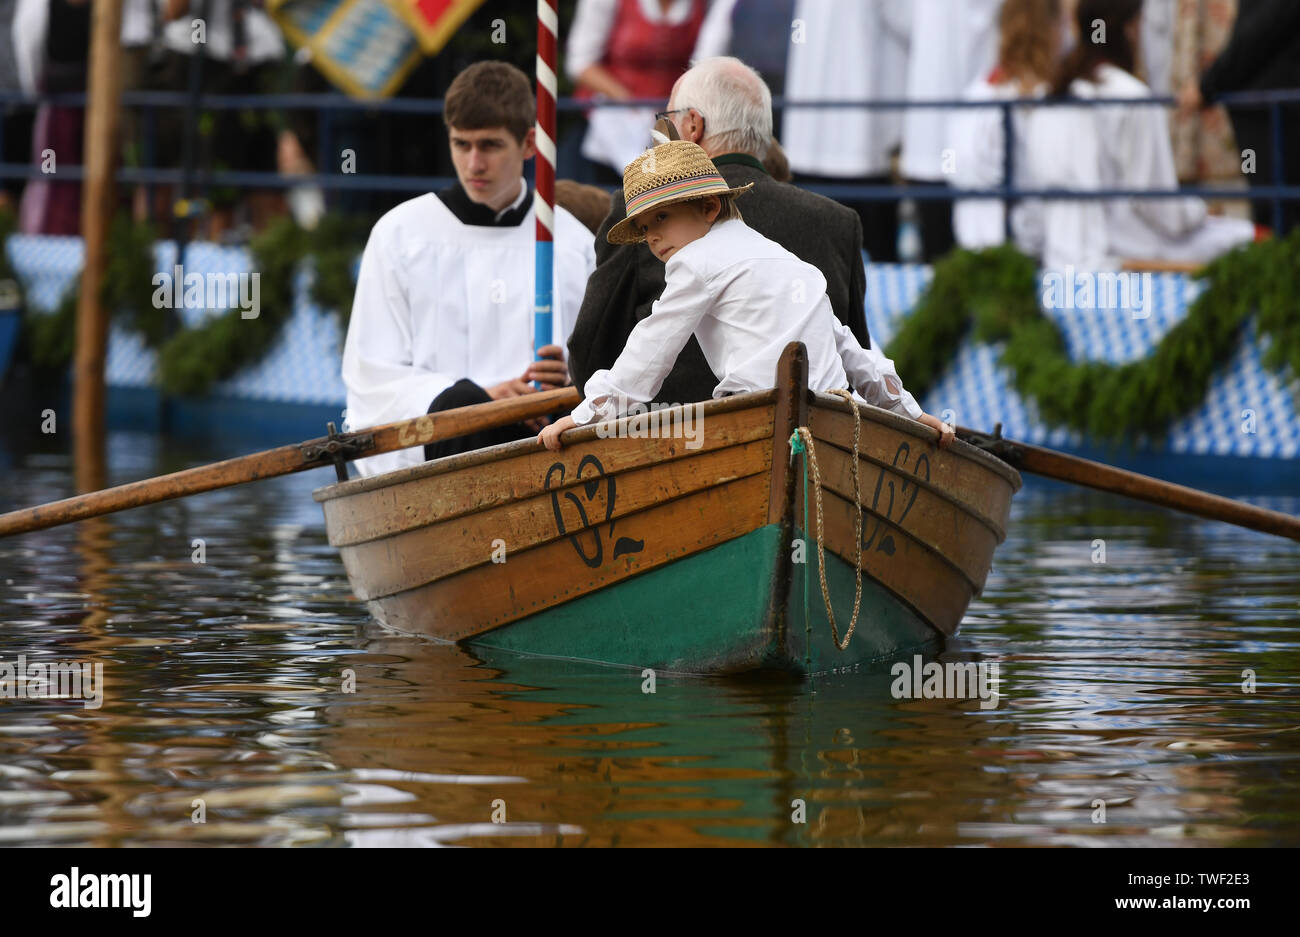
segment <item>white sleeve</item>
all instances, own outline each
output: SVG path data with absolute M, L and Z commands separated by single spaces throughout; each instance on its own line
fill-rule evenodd
M 713 298 L 706 283 L 682 262 L 669 269 L 664 291 L 652 307 L 650 315 L 638 323 L 630 333 L 624 349 L 610 369 L 597 371 L 587 380 L 584 389 L 588 397 L 570 414 L 578 425 L 614 419 L 624 414 L 631 403 L 649 402 L 657 394 L 682 349 L 712 303 Z
M 18 0 L 12 16 L 11 37 L 17 74 L 22 91 L 27 94 L 36 94 L 44 66 L 45 49 L 49 15 L 49 0 Z
M 613 29 L 617 8 L 617 0 L 579 0 L 566 47 L 565 73 L 575 83 L 587 68 L 598 63 L 603 59 L 608 41 Z
M 1161 190 L 1176 189 L 1179 185 L 1169 133 L 1168 116 L 1161 106 L 1138 106 L 1116 110 L 1118 129 L 1112 140 L 1120 155 L 1116 162 L 1122 176 L 1122 187 Z M 1137 198 L 1132 201 L 1134 211 L 1155 228 L 1174 238 L 1185 236 L 1202 224 L 1207 214 L 1205 202 L 1198 198 L 1165 198 L 1147 199 Z
M 886 358 L 874 347 L 864 350 L 848 327 L 836 319 L 834 324 L 837 349 L 846 373 L 858 394 L 868 403 L 917 420 L 924 413 L 913 397 L 904 387 L 891 359 Z
M 342 359 L 342 376 L 347 392 L 347 424 L 351 431 L 423 415 L 435 397 L 456 382 L 458 375 L 430 371 L 413 363 L 414 338 L 411 312 L 401 264 L 389 230 L 374 230 L 368 240 L 362 259 Z M 415 447 L 392 454 L 361 460 L 356 464 L 363 474 L 370 474 L 424 461 L 422 449 Z
M 737 0 L 715 0 L 709 9 L 702 23 L 691 59 L 694 63 L 706 58 L 726 55 L 730 47 L 732 34 L 732 16 Z

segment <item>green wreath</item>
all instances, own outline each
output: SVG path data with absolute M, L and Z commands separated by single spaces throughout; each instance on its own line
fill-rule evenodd
M 980 342 L 1003 343 L 999 356 L 1019 394 L 1037 405 L 1042 420 L 1112 442 L 1139 434 L 1159 435 L 1204 399 L 1213 373 L 1233 356 L 1241 328 L 1254 315 L 1259 335 L 1268 343 L 1262 359 L 1268 368 L 1300 377 L 1300 315 L 1295 312 L 1300 289 L 1300 233 L 1285 239 L 1253 243 L 1217 259 L 1198 274 L 1209 286 L 1147 357 L 1121 365 L 1070 361 L 1061 331 L 1039 308 L 1037 263 L 1008 245 L 977 252 L 958 250 L 937 262 L 930 285 L 887 349 L 907 387 L 919 398 L 940 378 L 969 332 Z M 354 288 L 351 269 L 369 228 L 363 221 L 329 214 L 310 232 L 283 217 L 250 243 L 255 269 L 261 273 L 261 315 L 243 320 L 237 308 L 208 318 L 200 326 L 167 336 L 167 311 L 152 306 L 152 229 L 120 217 L 114 220 L 103 298 L 118 324 L 139 334 L 158 354 L 159 385 L 170 394 L 199 394 L 266 356 L 292 312 L 294 275 L 303 259 L 314 259 L 313 302 L 338 315 L 345 334 Z M 28 310 L 25 321 L 27 357 L 40 368 L 65 369 L 72 358 L 77 287 L 71 287 L 52 316 Z M 13 231 L 13 214 L 0 213 L 0 243 Z M 4 251 L 0 251 L 0 278 L 15 278 Z
M 1013 386 L 1024 399 L 1033 401 L 1045 422 L 1083 432 L 1096 439 L 1113 442 L 1140 434 L 1157 436 L 1204 400 L 1212 375 L 1234 355 L 1240 330 L 1253 314 L 1259 335 L 1268 342 L 1262 363 L 1273 370 L 1300 377 L 1300 316 L 1296 312 L 1300 286 L 1300 230 L 1286 239 L 1256 242 L 1219 257 L 1195 276 L 1209 284 L 1178 324 L 1171 328 L 1147 357 L 1124 364 L 1070 360 L 1062 333 L 1039 307 L 1037 263 L 1008 245 L 976 252 L 958 250 L 936 263 L 932 282 L 887 349 L 908 389 L 919 398 L 936 383 L 971 328 L 976 341 L 1002 344 L 999 361 L 1011 373 Z
M 329 214 L 312 232 L 298 227 L 290 218 L 281 218 L 250 243 L 254 269 L 260 273 L 260 310 L 257 319 L 243 319 L 239 309 L 225 310 L 204 320 L 199 326 L 169 333 L 168 310 L 154 307 L 153 229 L 120 215 L 111 222 L 110 249 L 100 295 L 116 324 L 141 336 L 146 346 L 156 351 L 159 387 L 170 394 L 200 395 L 216 383 L 263 359 L 293 312 L 293 280 L 301 260 L 314 259 L 316 274 L 310 293 L 314 302 L 338 315 L 345 334 L 353 296 L 352 263 L 363 246 L 368 225 L 359 220 Z M 62 373 L 71 362 L 75 341 L 75 319 L 80 287 L 79 280 L 66 290 L 53 314 L 27 309 L 24 320 L 24 356 L 42 371 Z M 0 213 L 0 244 L 5 241 L 15 228 L 12 212 Z M 0 278 L 19 279 L 0 250 Z

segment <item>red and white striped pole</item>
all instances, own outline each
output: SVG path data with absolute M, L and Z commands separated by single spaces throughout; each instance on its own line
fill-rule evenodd
M 558 0 L 538 0 L 537 79 L 537 104 L 535 181 L 536 246 L 535 255 L 535 306 L 534 337 L 535 359 L 540 358 L 536 353 L 544 346 L 552 343 L 552 323 L 554 196 L 556 150 L 556 110 L 557 82 L 555 69 L 557 64 Z

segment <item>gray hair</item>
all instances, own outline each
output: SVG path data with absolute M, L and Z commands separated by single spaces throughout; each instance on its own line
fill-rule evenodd
M 674 97 L 674 106 L 680 108 L 692 107 L 704 116 L 706 134 L 701 143 L 708 141 L 710 152 L 743 152 L 761 160 L 766 154 L 772 138 L 772 111 L 770 90 L 756 71 L 735 57 L 709 57 L 696 63 L 678 79 Z

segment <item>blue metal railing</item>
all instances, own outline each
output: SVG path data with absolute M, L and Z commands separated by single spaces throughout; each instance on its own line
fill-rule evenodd
M 843 100 L 795 101 L 774 97 L 772 106 L 778 114 L 787 109 L 866 109 L 870 110 L 1000 108 L 1005 141 L 1002 185 L 984 189 L 908 185 L 816 184 L 805 187 L 833 198 L 852 201 L 941 200 L 994 197 L 1008 206 L 1023 198 L 1083 199 L 1197 197 L 1271 202 L 1275 229 L 1283 228 L 1283 203 L 1300 200 L 1300 186 L 1287 186 L 1284 179 L 1283 104 L 1300 104 L 1300 89 L 1225 94 L 1213 103 L 1245 108 L 1266 108 L 1270 111 L 1273 173 L 1272 184 L 1251 186 L 1248 190 L 1211 186 L 1188 186 L 1170 190 L 1098 189 L 1085 190 L 1020 188 L 1014 184 L 1015 110 L 1028 107 L 1145 105 L 1172 106 L 1177 102 L 1168 97 L 1111 99 L 1025 98 L 996 101 L 942 100 Z M 200 107 L 209 110 L 314 110 L 319 116 L 317 164 L 322 167 L 334 161 L 331 116 L 341 111 L 427 115 L 435 117 L 443 113 L 442 99 L 359 100 L 340 94 L 267 94 L 263 95 L 202 95 Z M 286 188 L 312 184 L 325 190 L 424 192 L 454 184 L 454 177 L 331 173 L 288 175 L 272 172 L 208 171 L 198 170 L 193 179 L 199 187 Z M 161 108 L 188 108 L 193 104 L 189 93 L 176 91 L 132 91 L 123 93 L 123 106 L 145 110 L 143 149 L 148 163 L 154 148 L 153 112 Z M 0 91 L 0 105 L 35 107 L 44 103 L 73 107 L 85 106 L 87 94 L 74 93 L 28 96 L 21 93 Z M 180 183 L 182 168 L 121 167 L 116 175 L 120 182 L 150 185 Z M 0 163 L 0 178 L 39 178 L 45 176 L 38 166 Z M 583 112 L 593 106 L 591 101 L 565 97 L 556 103 L 560 113 Z M 619 102 L 601 102 L 601 106 L 662 108 L 660 98 Z M 60 165 L 57 175 L 62 180 L 81 180 L 82 166 Z M 1010 238 L 1010 210 L 1003 217 Z M 0 152 L 4 143 L 0 126 Z

